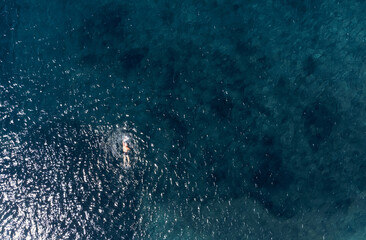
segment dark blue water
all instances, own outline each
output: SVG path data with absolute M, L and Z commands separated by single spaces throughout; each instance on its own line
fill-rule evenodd
M 153 0 L 129 1 L 1 0 L 0 8 L 0 239 L 7 239 L 221 239 L 275 240 L 310 239 L 353 240 L 366 239 L 366 163 L 366 108 L 366 66 L 363 61 L 366 51 L 366 3 L 362 1 L 304 1 L 282 0 L 244 1 L 175 1 Z M 123 166 L 122 141 L 126 137 L 132 150 L 130 169 Z

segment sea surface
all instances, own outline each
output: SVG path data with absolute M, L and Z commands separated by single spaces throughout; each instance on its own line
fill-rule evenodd
M 61 240 L 65 239 L 112 240 L 116 239 L 151 240 L 362 240 L 366 238 L 366 2 L 359 0 L 340 1 L 330 0 L 260 0 L 256 1 L 238 0 L 134 0 L 52 0 L 0 0 L 0 240 Z M 123 165 L 122 142 L 125 138 L 131 150 L 131 168 Z

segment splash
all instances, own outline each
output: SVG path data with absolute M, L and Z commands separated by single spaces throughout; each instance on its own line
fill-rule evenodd
M 147 142 L 143 138 L 144 136 L 142 132 L 138 132 L 137 128 L 133 124 L 129 123 L 125 123 L 122 125 L 118 125 L 110 127 L 106 132 L 106 138 L 102 145 L 107 154 L 114 159 L 121 160 L 123 157 L 122 142 L 127 142 L 129 147 L 133 150 L 133 156 L 134 164 L 141 164 L 146 165 L 146 158 L 144 153 L 147 146 Z

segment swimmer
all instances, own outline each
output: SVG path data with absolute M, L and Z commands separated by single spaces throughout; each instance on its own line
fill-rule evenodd
M 123 147 L 123 165 L 126 167 L 130 167 L 130 160 L 129 155 L 128 155 L 131 150 L 128 146 L 127 142 L 124 140 L 122 141 Z

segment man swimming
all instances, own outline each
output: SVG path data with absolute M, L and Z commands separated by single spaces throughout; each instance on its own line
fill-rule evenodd
M 123 165 L 126 167 L 130 167 L 130 160 L 129 155 L 128 155 L 131 150 L 128 146 L 127 142 L 124 140 L 122 141 L 123 147 Z

